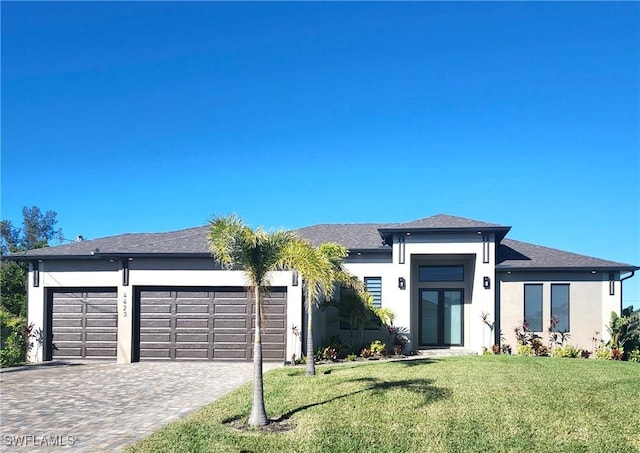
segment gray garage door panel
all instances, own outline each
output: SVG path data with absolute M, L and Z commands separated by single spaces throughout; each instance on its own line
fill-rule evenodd
M 115 291 L 93 291 L 88 290 L 73 292 L 54 292 L 52 296 L 52 359 L 115 359 L 117 352 L 117 299 Z
M 155 360 L 161 359 L 172 360 L 186 359 L 195 360 L 250 360 L 253 355 L 253 332 L 255 305 L 249 293 L 233 288 L 227 289 L 213 288 L 208 291 L 175 288 L 164 290 L 139 290 L 138 301 L 140 305 L 140 360 L 150 359 Z M 265 318 L 263 334 L 263 355 L 266 360 L 284 360 L 286 336 L 286 291 L 282 289 L 273 289 L 265 300 Z

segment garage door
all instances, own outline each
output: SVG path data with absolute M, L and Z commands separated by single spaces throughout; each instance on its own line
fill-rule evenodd
M 52 344 L 52 359 L 115 359 L 117 351 L 117 299 L 115 291 L 87 291 L 54 292 L 52 296 L 52 311 L 51 322 Z
M 189 359 L 194 360 L 252 360 L 253 328 L 254 324 L 255 306 L 249 293 L 243 288 L 156 289 L 140 289 L 136 294 L 139 302 L 139 360 L 157 359 L 162 360 Z M 263 359 L 268 360 L 285 360 L 286 308 L 286 288 L 272 288 L 265 300 L 265 315 L 263 323 Z

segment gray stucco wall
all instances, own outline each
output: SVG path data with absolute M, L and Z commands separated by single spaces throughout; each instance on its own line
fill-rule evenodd
M 500 285 L 499 291 L 500 303 L 500 328 L 507 344 L 511 345 L 515 354 L 516 348 L 515 327 L 522 324 L 524 317 L 524 284 L 542 284 L 543 332 L 537 332 L 542 338 L 543 343 L 547 346 L 549 337 L 547 330 L 551 317 L 551 285 L 555 283 L 569 284 L 570 316 L 569 344 L 592 351 L 593 345 L 592 339 L 597 331 L 605 340 L 608 338 L 606 328 L 609 322 L 611 311 L 619 313 L 620 301 L 620 280 L 614 281 L 615 289 L 613 296 L 609 294 L 608 273 L 574 272 L 514 272 L 510 274 L 499 272 L 496 277 Z

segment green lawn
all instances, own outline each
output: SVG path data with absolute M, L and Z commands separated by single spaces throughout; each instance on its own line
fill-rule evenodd
M 315 377 L 305 377 L 303 368 L 283 368 L 265 374 L 265 398 L 268 416 L 288 421 L 294 428 L 286 432 L 240 431 L 229 425 L 230 420 L 246 420 L 250 411 L 250 385 L 246 386 L 181 421 L 169 425 L 132 447 L 130 451 L 221 452 L 320 452 L 523 451 L 530 452 L 551 451 L 640 452 L 640 365 L 635 363 L 577 359 L 498 356 L 464 356 L 440 359 L 319 366 Z

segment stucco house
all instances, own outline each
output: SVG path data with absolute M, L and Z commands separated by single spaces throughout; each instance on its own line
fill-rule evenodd
M 410 329 L 410 349 L 448 348 L 476 352 L 502 340 L 515 346 L 513 328 L 526 319 L 531 329 L 544 336 L 553 315 L 559 320 L 556 330 L 569 332 L 573 344 L 590 350 L 595 331 L 605 335 L 611 312 L 621 313 L 623 281 L 633 276 L 638 267 L 572 253 L 505 238 L 512 227 L 441 214 L 406 223 L 390 224 L 324 224 L 297 229 L 299 235 L 316 245 L 330 240 L 340 243 L 350 250 L 344 266 L 364 281 L 376 304 L 395 312 L 395 324 Z M 253 310 L 243 271 L 222 269 L 211 257 L 206 239 L 207 225 L 168 233 L 127 234 L 29 251 L 8 258 L 30 262 L 28 286 L 28 319 L 41 334 L 41 340 L 31 353 L 32 362 L 60 359 L 112 359 L 122 363 L 143 360 L 250 360 L 252 353 Z M 304 326 L 302 284 L 296 271 L 283 271 L 272 274 L 263 338 L 265 360 L 285 361 L 301 352 L 302 339 L 298 333 Z M 331 312 L 318 312 L 313 334 L 317 344 L 333 335 L 347 335 Z M 484 312 L 496 326 L 492 334 L 481 320 Z

